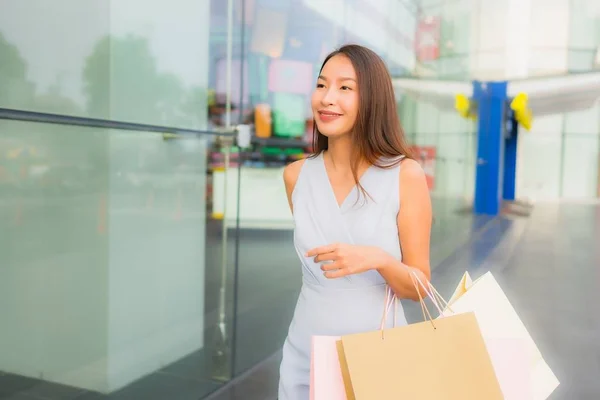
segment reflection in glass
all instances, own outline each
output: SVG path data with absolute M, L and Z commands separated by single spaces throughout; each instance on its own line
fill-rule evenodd
M 200 137 L 166 140 L 162 135 L 20 122 L 0 121 L 2 152 L 0 156 L 0 266 L 0 313 L 4 321 L 0 336 L 0 371 L 105 393 L 131 389 L 132 382 L 151 379 L 159 370 L 180 376 L 186 370 L 197 374 L 196 390 L 198 394 L 212 390 L 217 385 L 210 382 L 210 366 L 206 361 L 212 344 L 207 334 L 210 319 L 205 313 L 206 262 L 218 264 L 218 253 L 204 251 L 208 242 L 206 228 L 206 138 Z
M 84 3 L 74 0 L 68 0 L 59 7 L 44 1 L 36 0 L 25 2 L 6 2 L 0 15 L 0 58 L 2 63 L 0 107 L 150 124 L 202 129 L 206 127 L 206 105 L 208 100 L 209 12 L 209 0 L 174 0 L 168 4 L 154 3 L 150 5 L 140 0 L 107 3 L 99 0 Z M 172 24 L 175 19 L 183 29 L 173 29 Z M 35 40 L 31 40 L 32 31 L 36 33 Z M 51 12 L 54 18 L 45 18 Z

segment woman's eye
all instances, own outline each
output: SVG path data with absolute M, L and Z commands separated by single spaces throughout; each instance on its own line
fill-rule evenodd
M 319 83 L 315 86 L 318 88 L 322 88 L 325 86 L 323 84 Z
M 351 90 L 351 88 L 347 86 L 342 86 L 341 89 L 344 90 Z

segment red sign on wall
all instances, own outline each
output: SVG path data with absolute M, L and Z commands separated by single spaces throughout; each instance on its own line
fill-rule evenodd
M 430 190 L 433 190 L 435 181 L 435 172 L 436 152 L 436 148 L 433 146 L 419 146 L 415 145 L 411 148 L 416 159 L 424 170 L 426 177 L 428 186 Z
M 440 17 L 434 17 L 428 16 L 420 20 L 418 24 L 415 41 L 415 49 L 417 60 L 423 62 L 435 60 L 439 58 L 440 40 L 440 33 L 441 21 Z

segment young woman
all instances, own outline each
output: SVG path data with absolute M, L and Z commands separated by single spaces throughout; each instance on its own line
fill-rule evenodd
M 394 91 L 389 73 L 382 59 L 369 49 L 356 45 L 347 45 L 330 54 L 323 63 L 312 99 L 312 108 L 315 120 L 315 152 L 310 158 L 292 163 L 285 168 L 284 179 L 288 198 L 295 222 L 295 246 L 302 264 L 303 284 L 283 350 L 283 359 L 280 369 L 279 400 L 309 400 L 309 383 L 312 335 L 342 335 L 378 329 L 383 314 L 386 290 L 389 286 L 399 298 L 419 300 L 410 274 L 415 271 L 423 281 L 430 278 L 429 252 L 432 215 L 430 198 L 425 176 L 419 164 L 409 157 L 409 152 L 397 113 Z M 397 310 L 396 325 L 407 324 L 401 305 Z M 389 327 L 395 318 L 388 318 Z

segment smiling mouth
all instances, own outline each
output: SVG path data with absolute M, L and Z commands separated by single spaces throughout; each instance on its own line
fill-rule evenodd
M 337 113 L 329 111 L 319 111 L 319 115 L 320 114 L 324 116 L 328 116 L 332 117 L 337 116 L 341 116 L 342 114 Z

